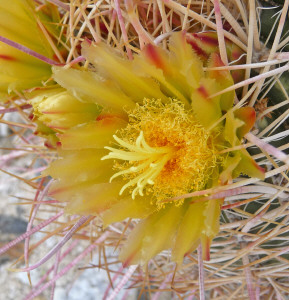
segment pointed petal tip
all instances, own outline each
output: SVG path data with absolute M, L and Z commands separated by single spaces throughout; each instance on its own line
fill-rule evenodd
M 208 261 L 210 260 L 210 250 L 211 242 L 211 238 L 207 236 L 203 236 L 202 240 L 203 254 L 203 260 Z
M 0 59 L 6 60 L 9 61 L 17 61 L 17 58 L 10 55 L 0 54 Z
M 166 67 L 165 62 L 162 56 L 162 52 L 161 52 L 159 47 L 157 47 L 152 44 L 147 44 L 143 50 L 143 52 L 148 60 L 152 63 L 158 68 L 164 70 L 166 70 Z
M 235 116 L 236 117 L 244 122 L 244 125 L 239 128 L 238 127 L 237 134 L 238 132 L 238 137 L 241 138 L 251 130 L 255 123 L 256 119 L 256 113 L 253 107 L 243 107 L 237 110 L 236 110 L 234 114 Z
M 207 99 L 209 98 L 209 94 L 207 90 L 204 85 L 200 85 L 200 86 L 197 90 L 200 95 L 204 98 Z

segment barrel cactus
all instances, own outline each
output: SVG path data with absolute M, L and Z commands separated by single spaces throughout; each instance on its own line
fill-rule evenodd
M 29 120 L 34 128 L 34 136 L 41 136 L 45 144 L 41 159 L 45 158 L 46 168 L 36 180 L 42 181 L 38 193 L 43 189 L 51 207 L 56 207 L 57 212 L 47 224 L 53 222 L 63 215 L 63 224 L 55 222 L 56 229 L 51 234 L 66 235 L 38 262 L 29 266 L 26 251 L 26 266 L 20 270 L 28 272 L 41 265 L 62 249 L 71 238 L 85 240 L 89 245 L 60 273 L 63 275 L 93 249 L 100 249 L 99 267 L 111 273 L 110 262 L 103 249 L 113 247 L 118 250 L 111 257 L 119 261 L 122 278 L 108 297 L 109 288 L 104 296 L 113 299 L 124 285 L 135 288 L 156 300 L 162 292 L 170 293 L 168 297 L 191 298 L 198 294 L 200 299 L 261 299 L 265 297 L 286 297 L 288 267 L 288 163 L 288 74 L 288 46 L 287 19 L 288 1 L 170 1 L 115 1 L 110 5 L 94 0 L 90 4 L 74 1 L 54 1 L 61 33 L 66 37 L 62 39 L 66 62 L 60 62 L 48 52 L 47 57 L 55 60 L 54 66 L 41 67 L 46 73 L 27 85 L 17 86 L 32 108 Z M 30 300 L 49 286 L 53 286 L 59 275 L 55 273 L 48 283 L 29 294 Z M 33 49 L 32 44 L 27 46 L 42 55 L 41 49 Z M 10 71 L 15 70 L 8 65 L 4 69 Z

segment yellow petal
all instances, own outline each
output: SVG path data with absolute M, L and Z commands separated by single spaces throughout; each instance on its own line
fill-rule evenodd
M 203 126 L 207 128 L 218 120 L 222 115 L 220 107 L 220 97 L 218 96 L 210 99 L 210 95 L 214 94 L 217 90 L 216 87 L 216 83 L 214 79 L 202 78 L 199 88 L 192 93 L 191 98 L 191 104 L 194 111 L 198 120 Z
M 48 58 L 53 58 L 54 53 L 45 36 L 38 25 L 37 18 L 42 22 L 43 13 L 37 12 L 33 1 L 27 0 L 13 0 L 8 2 L 4 0 L 0 0 L 0 35 L 28 48 Z M 4 98 L 7 94 L 16 89 L 21 90 L 41 85 L 42 81 L 46 81 L 51 75 L 51 66 L 46 63 L 35 58 L 19 50 L 0 42 L 0 92 Z M 51 16 L 45 16 L 46 21 L 51 23 Z M 54 24 L 50 26 L 55 28 L 55 33 L 59 31 Z M 55 24 L 59 20 L 54 19 Z
M 56 89 L 54 94 L 48 96 L 46 91 L 42 92 L 38 99 L 31 99 L 32 106 L 36 100 L 37 102 L 37 110 L 44 114 L 54 114 L 77 113 L 94 113 L 95 115 L 99 115 L 101 111 L 99 106 L 95 104 L 81 102 L 77 99 L 69 94 L 66 90 L 62 89 Z
M 29 101 L 33 106 L 34 110 L 34 114 L 38 121 L 42 122 L 49 127 L 59 131 L 62 131 L 71 127 L 85 123 L 95 119 L 101 113 L 101 109 L 98 105 L 91 103 L 87 103 L 81 102 L 77 99 L 69 94 L 66 90 L 58 87 L 54 88 L 41 89 L 30 94 L 27 95 L 33 98 Z
M 78 194 L 74 194 L 72 197 L 74 200 L 68 203 L 67 210 L 68 213 L 76 214 L 93 215 L 97 215 L 104 211 L 108 210 L 111 206 L 120 201 L 121 201 L 121 197 L 119 196 L 119 192 L 122 183 L 118 183 L 114 182 L 115 183 L 104 183 L 91 186 L 87 189 L 83 190 Z
M 104 44 L 92 44 L 84 43 L 82 49 L 82 53 L 89 61 L 94 63 L 100 69 L 100 73 L 103 73 L 105 78 L 107 77 L 113 79 L 125 94 L 136 102 L 141 102 L 145 98 L 163 98 L 164 95 L 161 92 L 158 84 L 151 78 L 144 73 L 140 73 L 140 69 L 135 65 L 135 61 L 130 61 L 119 56 L 110 48 Z
M 204 229 L 201 236 L 201 240 L 203 249 L 203 257 L 206 261 L 210 259 L 210 247 L 212 239 L 218 234 L 220 225 L 219 224 L 220 214 L 221 210 L 221 206 L 223 202 L 223 199 L 215 199 L 213 200 L 209 200 L 206 204 L 206 208 L 204 212 L 205 219 L 204 222 Z
M 243 121 L 244 123 L 242 127 L 238 128 L 237 133 L 238 137 L 241 138 L 247 133 L 249 132 L 254 125 L 256 120 L 256 113 L 253 107 L 243 107 L 239 109 L 237 109 L 234 113 L 235 117 Z
M 123 199 L 118 203 L 114 204 L 110 209 L 106 211 L 102 214 L 102 218 L 104 227 L 108 226 L 110 224 L 124 220 L 127 218 L 131 218 L 142 219 L 147 217 L 151 214 L 156 210 L 156 206 L 150 203 L 149 199 L 139 196 L 132 200 L 131 195 L 127 196 L 129 197 Z
M 58 153 L 59 158 L 51 163 L 49 167 L 42 173 L 45 175 L 49 175 L 56 179 L 60 179 L 61 184 L 63 187 L 75 185 L 75 184 L 88 181 L 101 182 L 108 182 L 110 177 L 113 175 L 114 171 L 112 170 L 113 162 L 107 160 L 102 162 L 101 158 L 106 154 L 107 150 L 84 149 L 77 151 L 67 151 L 59 150 Z
M 203 233 L 211 238 L 215 237 L 215 236 L 219 231 L 219 222 L 220 214 L 221 210 L 220 210 L 223 199 L 213 199 L 215 200 L 210 200 L 206 202 L 206 207 L 204 211 L 205 220 L 204 221 L 204 229 Z
M 109 209 L 112 205 L 120 200 L 119 191 L 123 183 L 116 182 L 108 183 L 101 183 L 85 182 L 85 183 L 69 186 L 71 187 L 63 187 L 61 184 L 59 190 L 56 182 L 52 185 L 50 195 L 53 195 L 56 199 L 60 201 L 67 202 L 67 212 L 73 214 L 81 214 L 85 215 L 98 214 L 105 210 Z
M 185 255 L 189 252 L 193 251 L 198 245 L 200 241 L 201 234 L 204 227 L 204 217 L 205 219 L 204 213 L 206 205 L 203 201 L 198 203 L 193 203 L 188 206 L 177 232 L 175 244 L 172 253 L 172 260 L 177 262 L 178 264 L 182 264 L 183 259 Z
M 171 56 L 170 63 L 174 65 L 174 67 L 183 77 L 186 81 L 188 86 L 190 86 L 192 90 L 198 88 L 200 80 L 204 75 L 203 64 L 199 57 L 192 50 L 191 46 L 187 43 L 184 32 L 180 32 L 173 35 L 170 40 L 169 47 L 171 52 Z M 182 84 L 184 87 L 184 80 Z
M 108 115 L 108 116 L 98 120 L 99 121 L 90 122 L 86 124 L 74 127 L 64 133 L 65 134 L 58 135 L 61 145 L 63 149 L 77 149 L 98 148 L 102 148 L 106 146 L 111 142 L 113 134 L 119 129 L 123 127 L 127 124 L 124 120 L 113 115 Z M 99 118 L 102 116 L 104 115 L 100 115 Z
M 51 48 L 48 42 L 43 33 L 39 27 L 36 20 L 36 13 L 35 6 L 33 2 L 29 0 L 13 0 L 9 2 L 9 6 L 6 0 L 0 0 L 0 35 L 1 35 L 29 48 L 47 57 L 52 57 L 53 53 Z M 19 51 L 22 55 L 28 58 L 29 56 Z M 36 62 L 39 60 L 35 59 L 33 60 Z M 8 48 L 12 49 L 11 47 Z
M 179 32 L 171 36 L 169 43 L 170 52 L 166 52 L 159 47 L 151 44 L 149 44 L 143 49 L 140 58 L 135 60 L 137 65 L 139 65 L 139 69 L 145 70 L 146 73 L 155 78 L 161 83 L 162 89 L 166 95 L 180 100 L 185 104 L 189 104 L 192 91 L 198 87 L 200 79 L 203 74 L 202 63 L 192 50 L 190 45 L 187 44 L 184 34 Z
M 95 103 L 107 108 L 110 108 L 124 114 L 123 109 L 126 108 L 132 108 L 136 105 L 129 97 L 125 95 L 122 91 L 113 81 L 109 80 L 105 80 L 100 77 L 97 73 L 93 72 L 84 71 L 84 70 L 69 69 L 58 67 L 53 67 L 54 78 L 60 85 L 68 90 L 72 94 L 81 101 Z
M 265 170 L 261 167 L 253 160 L 248 152 L 244 149 L 243 149 L 239 151 L 238 151 L 241 157 L 241 161 L 240 162 L 234 171 L 234 177 L 240 176 L 238 175 L 240 174 L 244 174 L 254 178 L 258 178 L 262 180 L 266 179 L 265 178 Z
M 171 76 L 165 76 L 163 70 L 158 68 L 155 66 L 150 64 L 145 60 L 141 57 L 136 57 L 135 60 L 136 69 L 141 70 L 141 72 L 144 72 L 149 76 L 155 79 L 160 85 L 161 89 L 164 94 L 159 95 L 161 96 L 156 95 L 152 98 L 156 99 L 160 99 L 165 103 L 166 101 L 167 103 L 169 98 L 172 98 L 177 99 L 181 101 L 185 104 L 189 104 L 189 99 L 186 98 L 183 94 L 176 86 L 176 81 L 171 78 L 169 77 Z
M 184 206 L 177 207 L 174 205 L 169 205 L 165 208 L 153 214 L 149 217 L 139 223 L 134 229 L 120 253 L 119 259 L 124 262 L 124 265 L 131 264 L 146 264 L 150 259 L 163 250 L 172 247 L 174 240 L 175 234 L 184 211 Z
M 0 91 L 5 94 L 9 93 L 15 89 L 19 89 L 21 90 L 32 87 L 40 85 L 42 81 L 46 80 L 50 77 L 51 73 L 51 67 L 47 64 L 31 56 L 30 56 L 0 42 Z
M 224 169 L 221 173 L 219 178 L 222 184 L 226 184 L 234 178 L 233 176 L 235 168 L 237 167 L 240 162 L 241 158 L 239 153 L 238 152 L 233 154 L 235 156 L 226 158 L 225 163 L 223 167 Z
M 232 86 L 234 83 L 233 79 L 229 71 L 227 70 L 208 70 L 205 75 L 209 78 L 215 79 L 216 81 L 216 85 L 218 86 L 218 90 L 221 91 L 228 87 Z M 220 106 L 222 111 L 228 111 L 233 105 L 233 104 L 235 92 L 233 89 L 233 91 L 227 92 L 221 95 L 220 98 Z M 209 60 L 208 67 L 208 68 L 219 67 L 224 66 L 219 54 L 213 52 Z
M 235 118 L 233 113 L 230 110 L 227 114 L 225 127 L 224 132 L 224 136 L 225 138 L 233 147 L 240 144 L 240 142 L 237 136 L 237 129 L 244 125 L 244 123 L 242 120 Z

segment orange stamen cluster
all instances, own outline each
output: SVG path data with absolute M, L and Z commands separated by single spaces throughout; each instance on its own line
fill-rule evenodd
M 195 190 L 200 190 L 204 188 L 212 176 L 213 170 L 220 161 L 220 157 L 218 157 L 213 135 L 197 122 L 192 112 L 185 109 L 183 104 L 176 100 L 172 100 L 168 103 L 164 104 L 159 100 L 150 100 L 146 99 L 143 105 L 139 105 L 129 114 L 130 120 L 129 125 L 120 131 L 121 138 L 115 135 L 114 138 L 118 145 L 118 148 L 108 147 L 105 148 L 112 151 L 102 159 L 114 159 L 121 160 L 124 162 L 115 161 L 115 168 L 119 171 L 111 177 L 111 180 L 120 176 L 129 181 L 123 187 L 120 192 L 121 195 L 127 189 L 131 189 L 132 196 L 133 200 L 137 194 L 142 195 L 152 193 L 157 202 L 167 198 L 183 194 Z

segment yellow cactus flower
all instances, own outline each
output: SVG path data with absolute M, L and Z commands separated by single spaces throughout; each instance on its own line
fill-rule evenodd
M 0 36 L 8 39 L 32 50 L 39 54 L 44 56 L 48 59 L 53 59 L 54 53 L 39 25 L 36 20 L 48 21 L 52 22 L 51 18 L 40 12 L 36 13 L 34 3 L 29 0 L 12 0 L 8 2 L 5 0 L 0 0 Z M 51 66 L 48 64 L 13 47 L 0 41 L 0 99 L 5 100 L 8 93 L 17 89 L 21 90 L 41 85 L 42 81 L 47 80 L 51 75 Z
M 75 98 L 79 100 L 79 107 L 93 104 L 101 106 L 102 110 L 95 119 L 88 118 L 84 123 L 80 112 L 78 125 L 74 123 L 74 116 L 71 120 L 75 125 L 57 133 L 60 142 L 58 148 L 59 158 L 50 165 L 45 173 L 56 179 L 50 191 L 50 195 L 61 201 L 67 202 L 67 211 L 74 214 L 85 215 L 98 215 L 102 217 L 104 226 L 129 218 L 141 219 L 122 247 L 120 258 L 125 264 L 145 263 L 164 249 L 172 249 L 172 259 L 180 264 L 184 256 L 202 243 L 204 250 L 204 258 L 209 260 L 209 251 L 211 240 L 218 234 L 220 210 L 223 199 L 201 201 L 197 198 L 181 197 L 185 194 L 227 184 L 241 174 L 264 179 L 264 171 L 252 159 L 245 149 L 232 151 L 230 149 L 241 144 L 243 136 L 251 129 L 255 121 L 255 111 L 249 107 L 233 110 L 234 91 L 215 96 L 216 93 L 233 84 L 232 77 L 228 71 L 204 71 L 203 64 L 186 39 L 182 32 L 171 34 L 168 51 L 149 43 L 133 60 L 128 60 L 115 50 L 104 44 L 84 44 L 82 54 L 91 63 L 89 69 L 78 69 L 54 67 L 54 78 L 66 91 L 62 91 L 66 95 L 73 95 L 72 106 L 76 105 Z M 47 119 L 51 114 L 41 115 L 43 101 L 39 106 L 35 105 L 36 113 L 47 125 L 52 127 L 61 119 Z M 213 53 L 207 63 L 207 67 L 222 66 L 219 54 Z M 47 97 L 45 101 L 45 107 L 54 107 L 55 98 Z M 63 114 L 65 124 L 71 116 Z

